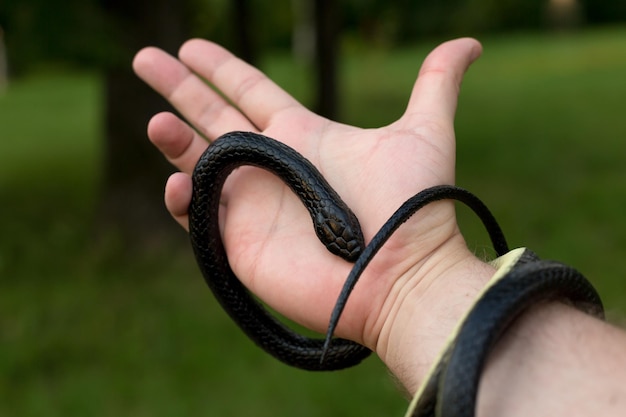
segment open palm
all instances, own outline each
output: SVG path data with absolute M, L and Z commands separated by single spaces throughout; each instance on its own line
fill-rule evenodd
M 191 194 L 190 174 L 208 142 L 227 132 L 237 130 L 260 132 L 283 142 L 296 149 L 314 164 L 359 218 L 367 242 L 406 199 L 429 186 L 454 183 L 455 143 L 453 122 L 459 88 L 464 72 L 480 52 L 480 45 L 472 39 L 460 39 L 442 45 L 430 54 L 423 64 L 405 113 L 398 121 L 380 129 L 361 129 L 333 122 L 312 113 L 258 71 L 215 44 L 202 40 L 191 40 L 181 47 L 178 60 L 155 48 L 146 48 L 137 54 L 134 63 L 136 73 L 177 108 L 189 124 L 168 113 L 157 114 L 149 124 L 149 138 L 182 173 L 173 174 L 166 187 L 166 205 L 176 220 L 187 228 L 187 209 Z M 220 220 L 224 241 L 233 270 L 249 289 L 281 313 L 315 330 L 325 330 L 339 290 L 351 268 L 349 263 L 329 253 L 316 237 L 308 214 L 296 196 L 277 177 L 256 168 L 244 167 L 229 176 L 223 193 Z M 465 247 L 457 228 L 453 203 L 441 201 L 422 210 L 394 235 L 373 261 L 352 294 L 336 333 L 374 348 L 384 324 L 398 307 L 405 293 L 419 286 L 418 271 L 426 268 L 434 252 L 451 243 L 462 252 Z M 218 88 L 221 94 L 213 90 L 205 81 Z

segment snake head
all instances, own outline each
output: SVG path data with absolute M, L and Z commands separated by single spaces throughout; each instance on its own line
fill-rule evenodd
M 352 211 L 346 208 L 339 208 L 331 207 L 320 211 L 316 215 L 314 219 L 316 234 L 320 240 L 330 252 L 347 260 L 353 263 L 358 258 L 364 247 L 364 238 L 358 220 Z

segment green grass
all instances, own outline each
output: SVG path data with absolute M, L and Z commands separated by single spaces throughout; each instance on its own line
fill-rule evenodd
M 97 199 L 101 130 L 99 77 L 93 74 L 54 73 L 35 76 L 15 82 L 0 100 L 0 377 L 0 416 L 170 416 L 174 415 L 265 416 L 363 416 L 402 415 L 406 404 L 379 362 L 372 359 L 356 369 L 330 374 L 315 374 L 286 368 L 251 345 L 213 302 L 186 249 L 129 256 L 116 247 L 90 240 L 90 221 Z M 568 35 L 516 35 L 482 39 L 486 53 L 469 71 L 463 87 L 457 121 L 458 155 L 458 183 L 481 196 L 501 221 L 512 246 L 528 246 L 544 257 L 560 259 L 582 270 L 598 288 L 613 315 L 626 314 L 626 260 L 621 256 L 626 247 L 626 164 L 626 120 L 622 115 L 626 92 L 626 29 L 609 28 Z M 392 121 L 402 113 L 420 63 L 434 43 L 394 51 L 362 50 L 347 55 L 344 70 L 344 121 L 375 127 Z M 266 62 L 268 72 L 297 97 L 307 99 L 306 70 L 291 65 L 288 57 L 276 56 Z M 459 215 L 470 244 L 481 254 L 490 246 L 475 219 L 463 209 Z
M 468 75 L 460 104 L 457 122 L 459 150 L 458 183 L 481 193 L 502 220 L 512 244 L 529 246 L 545 257 L 556 258 L 577 267 L 597 285 L 609 309 L 619 314 L 626 312 L 626 263 L 622 253 L 626 247 L 626 219 L 623 214 L 626 206 L 626 174 L 625 155 L 626 121 L 623 116 L 623 99 L 626 95 L 626 55 L 623 50 L 625 32 L 621 29 L 609 29 L 579 35 L 504 39 L 486 43 L 485 57 Z

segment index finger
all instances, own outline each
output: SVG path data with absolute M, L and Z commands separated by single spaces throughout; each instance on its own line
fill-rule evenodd
M 178 60 L 160 49 L 152 47 L 147 47 L 137 53 L 133 62 L 133 67 L 138 76 L 164 97 L 197 129 L 202 132 L 204 136 L 212 140 L 226 132 L 234 130 L 257 130 L 247 118 Z
M 272 119 L 285 110 L 296 107 L 304 108 L 299 102 L 272 81 L 258 69 L 248 64 L 217 44 L 201 39 L 193 39 L 184 44 L 179 53 L 180 60 L 196 73 L 211 83 L 239 108 L 252 123 L 261 130 L 267 129 L 271 123 Z

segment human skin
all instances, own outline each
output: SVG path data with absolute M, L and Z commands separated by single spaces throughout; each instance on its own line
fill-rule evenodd
M 218 45 L 197 38 L 184 43 L 177 58 L 148 46 L 137 54 L 132 65 L 138 76 L 168 100 L 187 121 L 165 112 L 155 115 L 148 125 L 148 138 L 180 172 L 171 176 L 165 188 L 165 204 L 175 220 L 188 229 L 187 210 L 191 196 L 190 172 L 209 141 L 235 129 L 262 133 L 290 145 L 314 163 L 359 218 L 367 242 L 401 203 L 421 190 L 434 185 L 454 183 L 455 153 L 454 117 L 463 74 L 483 50 L 476 40 L 464 38 L 441 44 L 423 62 L 404 114 L 395 123 L 376 129 L 362 129 L 333 122 L 310 112 L 254 67 L 249 66 Z M 453 202 L 441 201 L 424 207 L 394 234 L 368 267 L 350 297 L 335 334 L 359 342 L 376 352 L 409 393 L 416 391 L 458 320 L 466 313 L 494 271 L 490 265 L 476 258 L 468 249 L 457 225 Z M 512 326 L 489 360 L 481 384 L 477 415 L 547 414 L 583 415 L 582 400 L 596 412 L 625 412 L 626 340 L 623 332 L 556 302 L 534 307 Z M 352 265 L 328 253 L 315 235 L 307 213 L 299 201 L 280 180 L 265 171 L 247 167 L 232 173 L 224 188 L 219 224 L 232 268 L 246 287 L 282 314 L 314 330 L 325 331 L 336 296 Z M 222 93 L 212 90 L 206 80 Z

